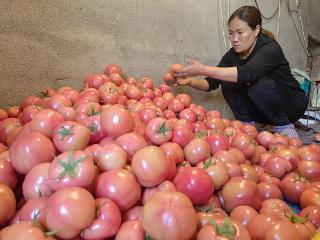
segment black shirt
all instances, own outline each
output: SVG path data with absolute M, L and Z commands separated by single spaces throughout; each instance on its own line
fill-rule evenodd
M 299 83 L 293 76 L 290 69 L 289 63 L 285 57 L 283 52 L 280 46 L 276 40 L 268 38 L 260 34 L 259 34 L 257 41 L 253 50 L 247 58 L 242 60 L 234 50 L 232 47 L 223 57 L 217 67 L 237 67 L 238 73 L 237 83 L 251 83 L 264 76 L 267 75 L 271 78 L 279 82 L 282 86 L 286 86 L 290 88 L 303 91 L 300 87 Z M 214 90 L 218 88 L 222 81 L 214 78 L 207 77 L 206 79 L 209 84 L 209 91 Z

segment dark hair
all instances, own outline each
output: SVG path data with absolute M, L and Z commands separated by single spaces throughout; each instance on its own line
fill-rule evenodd
M 262 21 L 261 12 L 256 7 L 252 6 L 242 6 L 233 12 L 231 16 L 229 17 L 228 24 L 230 24 L 231 20 L 232 20 L 237 17 L 241 20 L 247 22 L 247 23 L 253 30 L 257 28 L 255 27 L 258 25 L 260 25 L 261 29 L 259 33 L 269 38 L 274 39 L 275 39 L 273 33 L 267 30 L 262 28 Z

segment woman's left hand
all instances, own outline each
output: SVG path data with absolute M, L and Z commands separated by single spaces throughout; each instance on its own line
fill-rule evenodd
M 175 77 L 179 78 L 182 77 L 191 77 L 199 75 L 203 75 L 205 68 L 205 66 L 197 61 L 196 60 L 188 59 L 186 61 L 188 64 L 188 66 L 184 67 L 175 73 Z

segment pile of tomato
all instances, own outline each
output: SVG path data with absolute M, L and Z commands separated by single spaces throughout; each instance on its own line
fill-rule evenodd
M 188 94 L 174 94 L 166 83 L 174 83 L 174 67 L 164 76 L 164 83 L 156 87 L 153 80 L 147 77 L 137 79 L 130 77 L 124 78 L 120 65 L 108 64 L 103 73 L 91 74 L 85 77 L 83 89 L 79 91 L 67 86 L 56 89 L 47 89 L 39 95 L 27 96 L 19 105 L 0 110 L 0 240 L 89 239 L 141 240 L 145 239 L 164 240 L 180 240 L 189 239 L 270 240 L 274 239 L 299 240 L 316 239 L 320 225 L 320 146 L 316 144 L 304 145 L 300 139 L 290 139 L 286 136 L 266 131 L 258 131 L 255 126 L 231 119 L 223 118 L 218 110 L 207 110 L 202 106 L 194 103 Z

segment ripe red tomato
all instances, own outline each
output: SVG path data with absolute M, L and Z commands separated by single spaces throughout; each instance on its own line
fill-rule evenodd
M 193 165 L 195 165 L 202 161 L 206 160 L 210 155 L 210 147 L 206 140 L 205 140 L 201 138 L 194 138 L 185 146 L 183 150 L 185 158 L 185 159 Z
M 123 134 L 131 132 L 134 126 L 134 123 L 133 118 L 129 111 L 124 108 L 117 105 L 113 105 L 103 110 L 100 117 L 101 125 L 107 135 L 107 136 L 111 137 L 115 139 L 122 135 Z
M 43 210 L 47 204 L 48 198 L 44 197 L 36 199 L 31 199 L 26 202 L 19 211 L 18 214 L 18 220 L 19 222 L 24 221 L 35 221 L 40 224 L 43 225 L 45 224 L 44 219 L 44 212 Z
M 167 120 L 161 117 L 156 117 L 158 118 L 155 118 L 150 121 L 149 122 L 146 127 L 146 136 L 153 144 L 160 145 L 164 143 L 169 141 L 172 137 L 172 129 L 168 124 Z
M 107 64 L 104 69 L 104 74 L 108 76 L 113 73 L 123 74 L 122 73 L 121 67 L 117 64 Z
M 172 160 L 177 164 L 179 164 L 183 162 L 184 160 L 184 154 L 182 149 L 180 145 L 176 143 L 170 142 L 166 142 L 159 146 L 165 152 L 167 157 L 169 161 Z
M 65 239 L 71 239 L 75 237 L 80 234 L 81 230 L 89 226 L 92 222 L 94 218 L 95 214 L 95 201 L 92 195 L 88 191 L 83 188 L 77 187 L 68 187 L 59 190 L 52 195 L 49 199 L 44 210 L 45 220 L 45 225 L 49 231 L 53 231 L 60 230 L 55 233 L 57 237 Z
M 316 205 L 320 206 L 320 189 L 315 187 L 311 187 L 302 192 L 300 196 L 300 203 L 299 201 L 300 206 L 302 209 L 310 205 Z
M 178 240 L 190 239 L 196 231 L 197 223 L 197 215 L 195 210 L 190 200 L 183 194 L 179 192 L 175 191 L 160 191 L 149 201 L 144 205 L 142 222 L 145 230 L 150 235 L 152 239 L 165 240 L 171 239 L 174 240 Z
M 38 164 L 31 169 L 26 175 L 23 182 L 22 187 L 23 195 L 26 200 L 43 197 L 48 197 L 52 195 L 54 191 L 49 185 L 48 172 L 50 165 L 50 163 L 47 162 Z
M 291 203 L 298 204 L 299 202 L 300 196 L 302 192 L 303 192 L 310 187 L 310 184 L 308 180 L 296 173 L 293 172 L 288 174 L 282 179 L 280 186 L 280 188 L 285 198 L 291 202 Z
M 129 161 L 131 161 L 132 158 L 134 154 L 142 148 L 147 146 L 148 145 L 144 137 L 139 134 L 134 132 L 130 132 L 122 135 L 115 140 L 115 143 L 119 145 L 125 150 Z
M 279 199 L 268 199 L 263 201 L 261 207 L 259 211 L 260 214 L 274 215 L 279 216 L 284 216 L 286 212 L 291 212 L 290 208 L 289 207 L 283 200 Z
M 230 214 L 230 218 L 239 221 L 243 226 L 247 226 L 249 222 L 252 218 L 258 214 L 258 212 L 253 208 L 247 205 L 240 205 L 233 209 Z
M 53 110 L 49 109 L 44 109 L 37 112 L 34 117 L 31 121 L 30 123 L 30 127 L 31 131 L 36 131 L 41 133 L 45 135 L 50 138 L 52 138 L 52 136 L 53 132 L 57 125 L 64 121 L 64 119 L 61 114 Z
M 304 217 L 310 222 L 318 229 L 320 226 L 320 206 L 318 205 L 310 205 L 302 209 L 302 211 L 300 213 L 301 216 Z
M 213 239 L 220 240 L 232 239 L 239 240 L 249 240 L 251 239 L 250 235 L 248 231 L 241 223 L 236 220 L 231 220 L 227 217 L 224 219 L 219 219 L 205 226 L 198 232 L 197 237 L 198 240 L 209 240 Z
M 209 174 L 212 179 L 212 183 L 213 181 L 215 191 L 220 189 L 225 185 L 223 184 L 227 183 L 230 177 L 229 174 L 228 169 L 225 163 L 214 158 L 209 157 L 208 159 L 204 161 L 197 164 L 196 166 L 200 168 L 203 168 Z
M 281 199 L 283 198 L 282 193 L 278 186 L 270 182 L 261 182 L 257 185 L 259 192 L 259 193 L 262 198 L 262 200 L 271 199 Z
M 0 143 L 7 145 L 7 137 L 10 131 L 22 125 L 21 121 L 19 119 L 15 118 L 7 118 L 0 122 Z
M 212 179 L 208 173 L 203 169 L 196 167 L 184 167 L 179 169 L 173 181 L 174 184 L 176 185 L 177 191 L 184 193 L 188 197 L 190 198 L 191 202 L 195 205 L 201 205 L 206 203 L 212 196 L 214 191 L 214 187 Z
M 55 157 L 55 159 L 51 162 L 48 171 L 49 186 L 55 191 L 67 187 L 80 187 L 88 189 L 92 186 L 96 177 L 96 170 L 93 161 L 92 157 L 87 154 L 83 151 L 75 151 L 71 148 L 68 152 L 65 152 Z
M 154 146 L 148 146 L 141 149 L 137 152 L 134 155 L 131 162 L 132 171 L 141 185 L 145 187 L 152 187 L 157 185 L 164 181 L 167 177 L 169 172 L 169 162 L 164 151 L 160 147 Z
M 125 151 L 124 151 L 122 147 L 115 143 L 106 143 L 102 147 L 97 154 L 96 160 L 95 162 L 101 171 L 106 171 L 118 168 L 124 168 L 127 162 L 127 155 Z
M 81 232 L 81 237 L 85 239 L 103 239 L 111 237 L 115 235 L 118 231 L 120 227 L 121 223 L 121 213 L 119 208 L 112 200 L 105 198 L 99 198 L 95 200 L 96 208 L 96 212 L 95 217 L 91 224 Z
M 142 222 L 141 220 L 128 220 L 124 222 L 123 222 L 118 232 L 115 237 L 115 240 L 124 240 L 131 239 L 140 240 L 144 240 L 145 238 L 145 231 L 143 227 Z
M 246 179 L 242 177 L 234 177 L 229 180 L 224 186 L 221 193 L 224 201 L 224 208 L 231 211 L 234 208 L 240 205 L 248 205 L 258 210 L 260 208 L 261 204 L 261 196 L 260 196 L 258 191 L 257 184 L 254 182 L 250 180 Z
M 256 143 L 254 139 L 247 134 L 243 133 L 238 133 L 232 138 L 231 142 L 231 146 L 238 149 L 242 151 L 246 158 L 250 159 L 254 154 L 255 152 Z
M 90 74 L 86 76 L 85 77 L 84 82 L 87 87 L 90 88 L 94 88 L 98 89 L 101 85 L 107 81 L 109 81 L 109 79 L 106 75 L 102 74 Z
M 130 171 L 123 169 L 116 169 L 101 173 L 98 177 L 96 181 L 95 191 L 95 195 L 98 197 L 108 198 L 115 202 L 119 207 L 122 212 L 126 211 L 136 204 L 139 200 L 141 195 L 141 186 L 137 181 L 135 177 Z
M 11 189 L 15 189 L 18 183 L 18 177 L 17 173 L 13 167 L 9 159 L 1 159 L 0 157 L 0 184 L 4 184 L 11 188 Z
M 0 208 L 0 225 L 4 224 L 5 223 L 12 218 L 16 211 L 16 201 L 15 196 L 12 189 L 7 186 L 8 185 L 0 184 L 0 203 L 1 201 Z
M 60 152 L 64 152 L 67 151 L 72 148 L 74 150 L 82 150 L 88 145 L 90 138 L 90 130 L 85 126 L 76 122 L 72 121 L 65 121 L 57 125 L 53 132 L 53 136 L 52 138 L 54 143 L 56 147 Z
M 22 174 L 25 174 L 38 164 L 44 162 L 51 162 L 54 156 L 56 151 L 54 146 L 51 140 L 44 135 L 38 132 L 31 132 L 16 137 L 15 141 L 11 145 L 9 151 L 11 162 L 16 171 Z
M 38 226 L 31 221 L 23 221 L 9 226 L 5 228 L 0 232 L 0 236 L 1 240 L 13 240 L 11 239 L 18 240 L 53 240 L 56 238 L 46 236 L 40 226 Z

